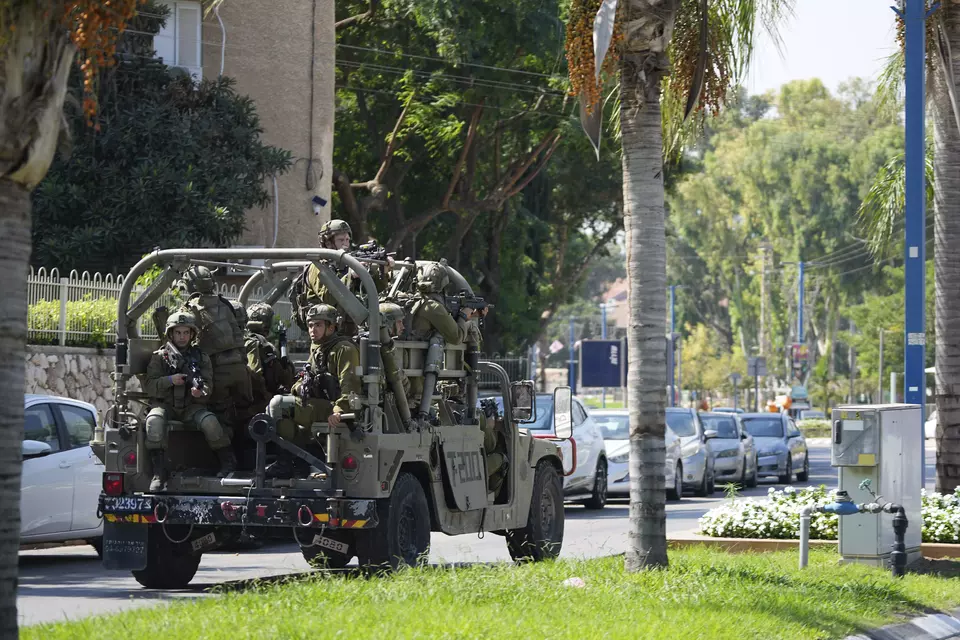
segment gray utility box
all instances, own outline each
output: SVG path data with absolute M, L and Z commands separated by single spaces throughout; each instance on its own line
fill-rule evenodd
M 908 564 L 920 558 L 921 532 L 921 472 L 923 437 L 922 409 L 919 405 L 891 404 L 887 405 L 852 405 L 836 407 L 832 412 L 833 423 L 831 464 L 839 469 L 839 489 L 847 492 L 857 505 L 877 501 L 868 491 L 859 487 L 864 480 L 869 479 L 872 491 L 879 495 L 879 504 L 890 502 L 903 505 L 908 522 L 905 539 Z M 893 513 L 860 513 L 839 517 L 839 549 L 844 561 L 859 562 L 879 566 L 888 566 L 894 540 Z

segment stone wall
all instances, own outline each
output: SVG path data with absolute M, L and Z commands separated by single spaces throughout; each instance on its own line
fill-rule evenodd
M 105 411 L 112 402 L 112 383 L 110 376 L 115 367 L 115 351 L 111 349 L 98 350 L 91 348 L 28 345 L 25 357 L 25 392 L 31 394 L 47 394 L 67 397 L 88 402 L 96 406 L 99 414 Z

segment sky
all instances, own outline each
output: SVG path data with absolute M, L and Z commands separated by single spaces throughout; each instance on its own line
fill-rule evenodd
M 829 90 L 834 91 L 840 83 L 856 76 L 875 80 L 886 59 L 895 49 L 895 16 L 890 7 L 892 0 L 796 0 L 793 15 L 780 28 L 782 53 L 778 52 L 772 40 L 763 30 L 760 34 L 750 71 L 744 85 L 750 94 L 759 94 L 795 79 L 820 78 Z

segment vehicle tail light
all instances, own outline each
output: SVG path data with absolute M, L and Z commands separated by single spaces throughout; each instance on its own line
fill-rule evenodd
M 102 488 L 104 493 L 108 496 L 118 496 L 122 495 L 124 486 L 124 474 L 120 473 L 110 473 L 108 472 L 103 474 Z
M 341 465 L 341 469 L 349 471 L 357 470 L 358 466 L 358 461 L 353 455 L 347 454 L 342 460 Z
M 123 462 L 125 466 L 132 467 L 136 465 L 137 460 L 137 456 L 135 451 L 131 451 L 123 456 Z

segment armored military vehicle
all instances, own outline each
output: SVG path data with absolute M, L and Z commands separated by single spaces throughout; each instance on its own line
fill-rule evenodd
M 564 520 L 561 481 L 565 463 L 557 442 L 534 437 L 521 427 L 536 418 L 532 381 L 511 381 L 501 366 L 479 360 L 475 346 L 395 340 L 390 358 L 400 358 L 407 377 L 422 377 L 425 391 L 421 408 L 411 408 L 383 359 L 389 335 L 380 329 L 379 296 L 365 262 L 346 252 L 314 249 L 181 249 L 154 251 L 130 269 L 119 295 L 114 405 L 108 410 L 91 446 L 105 465 L 100 507 L 104 519 L 103 562 L 106 568 L 128 570 L 147 588 L 180 588 L 192 581 L 203 553 L 246 539 L 291 538 L 300 545 L 305 559 L 315 566 L 344 567 L 356 556 L 361 567 L 393 568 L 425 561 L 432 531 L 450 535 L 491 533 L 503 536 L 513 559 L 541 560 L 558 556 L 562 542 Z M 190 265 L 235 266 L 238 260 L 263 262 L 240 290 L 239 303 L 246 305 L 258 289 L 268 304 L 277 304 L 306 265 L 314 264 L 343 311 L 364 331 L 358 338 L 363 394 L 351 398 L 352 413 L 339 426 L 316 422 L 310 429 L 318 449 L 304 449 L 278 435 L 275 421 L 265 413 L 232 428 L 234 444 L 249 447 L 238 471 L 218 478 L 215 458 L 200 433 L 170 421 L 166 459 L 170 475 L 164 491 L 150 492 L 151 469 L 143 425 L 150 399 L 130 383 L 144 375 L 152 352 L 160 347 L 160 340 L 141 337 L 149 313 Z M 507 465 L 505 477 L 495 493 L 487 487 L 487 461 L 477 393 L 476 371 L 499 379 L 497 429 Z M 310 464 L 309 475 L 273 480 L 264 473 L 272 452 L 282 448 Z M 556 390 L 555 439 L 569 438 L 571 425 L 570 388 Z M 363 284 L 360 299 L 338 279 L 335 269 L 348 267 Z M 136 279 L 155 266 L 162 270 L 149 287 L 131 302 Z M 457 271 L 449 267 L 450 293 L 471 296 L 471 287 Z M 456 382 L 466 394 L 457 409 L 437 390 Z M 417 269 L 415 263 L 398 263 L 394 290 Z

